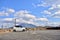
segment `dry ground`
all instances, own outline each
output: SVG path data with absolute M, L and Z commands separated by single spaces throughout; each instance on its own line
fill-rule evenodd
M 11 29 L 7 29 L 9 30 L 5 29 L 0 29 L 0 35 L 11 32 L 14 30 Z
M 0 35 L 0 40 L 60 40 L 60 30 L 36 30 L 38 31 L 34 30 L 36 31 L 31 31 L 19 32 L 10 32 L 6 34 L 2 35 Z

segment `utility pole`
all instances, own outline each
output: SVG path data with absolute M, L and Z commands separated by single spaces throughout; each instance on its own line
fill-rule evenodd
M 14 27 L 15 25 L 16 27 L 16 18 L 13 20 L 15 20 L 14 24 L 15 23 Z
M 3 23 L 1 27 L 3 30 Z

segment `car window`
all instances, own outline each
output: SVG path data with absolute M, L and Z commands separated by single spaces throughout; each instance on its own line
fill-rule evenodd
M 20 26 L 16 26 L 14 27 L 18 27 Z
M 18 26 L 21 27 L 22 29 L 22 26 Z
M 21 27 L 22 29 L 22 26 L 14 26 L 17 27 Z

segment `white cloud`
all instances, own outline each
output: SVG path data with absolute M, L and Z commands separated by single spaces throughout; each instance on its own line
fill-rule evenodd
M 58 4 L 57 7 L 60 8 L 60 4 Z
M 35 3 L 36 5 L 34 6 L 38 7 L 42 6 L 43 7 L 47 7 L 51 6 L 50 10 L 51 9 L 56 8 L 56 7 L 60 8 L 60 0 L 55 1 L 57 0 L 44 0 L 42 1 L 40 0 L 40 3 Z
M 30 14 L 30 12 L 26 10 L 22 10 L 15 13 L 17 14 L 14 15 L 17 20 L 18 18 L 17 22 L 20 22 L 18 21 L 26 23 L 33 24 L 33 22 L 36 17 L 34 15 Z
M 26 10 L 22 10 L 17 12 L 16 11 L 15 17 L 17 20 L 16 21 L 21 23 L 25 23 L 37 25 L 39 25 L 41 24 L 36 21 L 41 21 L 45 22 L 49 20 L 46 18 L 38 18 L 35 16 L 31 14 L 30 13 L 30 12 Z M 26 12 L 25 13 L 25 11 L 26 11 Z
M 54 13 L 56 14 L 60 14 L 60 10 L 56 12 Z
M 57 8 L 56 4 L 52 4 L 50 8 L 49 9 L 49 10 L 53 10 L 53 9 Z
M 44 22 L 48 22 L 49 21 L 48 18 L 44 17 L 40 18 L 38 18 L 34 15 L 30 14 L 30 11 L 24 10 L 19 10 L 21 11 L 17 11 L 14 15 L 15 19 L 16 17 L 16 22 L 19 23 L 24 23 L 33 24 L 39 26 L 39 25 L 43 25 L 45 23 L 41 24 L 39 22 L 41 22 L 41 21 Z M 10 21 L 8 22 L 15 21 L 14 18 L 5 18 L 2 20 L 6 21 Z M 60 14 L 60 11 L 58 11 L 54 13 L 55 14 L 51 16 L 53 16 L 59 14 Z M 45 10 L 44 13 L 49 14 L 51 14 L 49 11 Z M 3 14 L 0 14 L 1 15 L 3 15 L 5 12 L 5 11 L 2 12 Z M 8 13 L 4 14 L 6 15 L 8 15 Z M 37 21 L 39 21 L 38 23 Z M 54 23 L 54 25 L 55 25 L 55 24 Z
M 43 7 L 45 6 L 46 8 L 48 5 L 50 8 L 48 8 L 48 10 L 44 10 L 44 11 L 42 11 L 42 13 L 49 14 L 49 15 L 46 16 L 54 17 L 54 18 L 60 18 L 60 12 L 59 12 L 60 11 L 60 0 L 58 0 L 56 1 L 56 0 L 43 0 L 42 3 L 40 5 L 38 4 L 38 6 L 44 5 Z M 46 6 L 45 5 L 46 5 Z
M 14 9 L 10 8 L 2 7 L 1 10 L 11 13 L 14 13 L 16 11 Z
M 60 0 L 45 0 L 43 1 L 50 5 L 53 4 L 60 4 Z
M 56 18 L 60 18 L 60 0 L 55 1 L 57 0 L 46 0 L 48 1 L 45 0 L 45 1 L 49 6 L 50 4 L 50 8 L 48 8 L 48 11 L 51 11 L 52 14 L 49 16 Z
M 7 9 L 7 12 L 12 13 L 16 11 L 13 9 Z
M 16 23 L 23 23 L 34 24 L 35 26 L 35 22 L 34 22 L 30 20 L 27 20 L 29 21 L 22 19 L 24 18 L 19 18 L 21 19 L 16 19 Z
M 22 17 L 23 18 L 27 17 L 26 18 L 34 19 L 36 17 L 33 15 L 29 14 L 30 12 L 26 10 L 22 10 L 15 13 L 17 14 L 13 15 L 17 18 L 21 17 L 20 18 Z
M 35 16 L 30 14 L 25 14 L 25 17 L 33 19 L 35 18 Z
M 14 19 L 12 18 L 4 18 L 3 21 L 12 21 Z
M 6 22 L 10 23 L 8 22 L 12 23 L 10 22 L 15 22 L 15 17 L 16 19 L 16 23 L 23 23 L 34 24 L 35 26 L 34 18 L 35 20 L 35 16 L 31 14 L 29 14 L 30 12 L 26 10 L 20 10 L 22 11 L 18 11 L 14 14 L 14 18 L 5 18 L 1 19 L 6 23 Z M 4 16 L 9 14 L 7 13 L 6 15 L 4 10 L 0 15 L 3 15 Z M 4 14 L 2 14 L 2 13 L 3 13 Z
M 52 15 L 54 18 L 60 18 L 60 10 L 59 10 Z
M 47 4 L 48 3 L 43 2 L 40 4 L 35 5 L 38 7 L 42 6 L 43 7 L 48 7 Z
M 42 3 L 38 3 L 34 4 L 35 3 L 32 4 L 34 8 L 35 7 L 42 7 L 40 6 L 44 7 L 48 7 L 48 4 L 46 2 L 42 1 L 40 2 Z
M 60 9 L 60 4 L 52 4 L 50 8 L 48 9 L 51 10 L 56 9 Z
M 39 18 L 38 20 L 39 20 L 44 22 L 45 20 L 45 22 L 49 20 L 46 18 Z
M 1 11 L 0 14 L 0 16 L 8 16 L 8 13 L 4 12 L 6 11 Z
M 1 12 L 0 10 L 0 16 L 9 16 L 9 15 L 14 13 L 15 11 L 16 10 L 12 9 L 5 8 L 4 10 L 3 8 Z
M 0 12 L 0 16 L 2 16 L 4 13 L 5 12 Z
M 54 26 L 55 27 L 60 25 L 60 22 L 48 22 L 49 27 L 50 26 Z
M 40 13 L 49 14 L 50 15 L 52 13 L 47 10 L 45 10 L 42 12 Z

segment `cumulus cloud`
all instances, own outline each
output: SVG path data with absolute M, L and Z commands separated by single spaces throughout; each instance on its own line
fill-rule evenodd
M 38 20 L 39 20 L 44 22 L 45 20 L 45 22 L 49 20 L 46 18 L 39 18 Z
M 47 10 L 52 11 L 51 17 L 58 18 L 60 18 L 60 0 L 55 1 L 57 0 L 52 0 L 49 2 L 50 1 L 46 1 L 49 5 L 50 3 L 50 8 Z
M 60 10 L 59 10 L 52 15 L 54 18 L 60 18 Z
M 2 20 L 7 21 L 12 21 L 14 19 L 12 18 L 5 18 Z
M 55 27 L 60 25 L 60 22 L 48 22 L 47 24 L 50 26 L 54 26 Z
M 39 7 L 43 6 L 41 7 L 47 7 L 45 8 L 50 7 L 46 10 L 42 11 L 42 13 L 46 14 L 50 14 L 46 16 L 48 16 L 58 18 L 60 18 L 60 15 L 58 11 L 60 10 L 60 0 L 55 1 L 57 0 L 41 0 L 43 1 L 39 0 L 41 2 L 39 3 L 40 2 L 36 3 L 32 3 L 34 4 L 34 6 Z M 57 14 L 56 15 L 56 13 L 57 13 Z
M 35 16 L 30 14 L 25 14 L 25 17 L 33 19 L 35 18 Z
M 48 18 L 43 17 L 39 18 L 38 18 L 34 15 L 30 14 L 30 12 L 26 10 L 19 10 L 21 11 L 17 11 L 14 15 L 14 18 L 4 18 L 3 21 L 10 23 L 9 25 L 11 25 L 11 23 L 9 22 L 15 22 L 15 18 L 16 19 L 16 23 L 24 23 L 33 24 L 39 26 L 44 24 L 40 24 L 40 22 L 48 22 L 49 21 Z M 54 13 L 56 14 L 60 14 L 59 10 L 58 12 Z M 55 23 L 54 25 L 56 25 Z M 37 23 L 37 21 L 38 21 L 38 22 Z M 13 25 L 13 24 L 12 23 L 12 25 Z M 51 25 L 52 25 L 52 24 L 51 23 Z
M 49 14 L 50 16 L 51 12 L 47 10 L 45 10 L 42 12 L 40 13 Z
M 15 13 L 17 14 L 14 15 L 17 20 L 18 18 L 17 22 L 20 22 L 18 21 L 22 22 L 29 23 L 33 24 L 33 20 L 37 17 L 31 14 L 30 13 L 29 11 L 25 10 L 21 10 Z
M 49 7 L 48 10 L 45 10 L 41 12 L 45 14 L 50 14 L 46 16 L 48 16 L 56 18 L 60 18 L 60 0 L 55 1 L 57 0 L 43 0 L 39 5 L 39 2 L 36 6 L 38 5 L 39 6 L 43 5 L 43 7 Z
M 13 9 L 7 9 L 7 12 L 12 13 L 16 11 Z
M 21 11 L 17 11 L 14 15 L 14 18 L 3 18 L 2 21 L 6 23 L 14 23 L 16 18 L 16 23 L 25 23 L 37 25 L 36 24 L 38 25 L 38 23 L 34 21 L 37 21 L 36 18 L 37 20 L 36 16 L 35 16 L 31 14 L 30 13 L 29 11 L 25 10 L 19 10 Z M 3 11 L 4 14 L 3 15 L 6 13 L 4 12 Z
M 57 7 L 60 8 L 60 4 L 58 4 Z
M 32 4 L 34 8 L 35 7 L 48 7 L 48 4 L 46 2 L 42 1 L 40 2 L 42 3 L 34 3 Z
M 4 12 L 6 11 L 1 11 L 0 14 L 0 16 L 8 16 L 8 13 Z
M 52 10 L 58 7 L 54 4 L 50 6 L 52 7 L 49 8 L 49 10 Z
M 34 19 L 36 17 L 28 12 L 30 11 L 24 10 L 22 10 L 15 13 L 17 14 L 13 15 L 17 18 L 23 18 L 26 19 L 24 18 L 28 19 L 26 18 L 30 19 Z
M 45 3 L 47 3 L 47 6 L 50 6 L 49 10 L 58 9 L 60 9 L 60 0 L 55 1 L 57 0 L 44 0 Z
M 2 16 L 4 13 L 5 12 L 0 12 L 0 16 Z
M 32 24 L 37 25 L 41 25 L 36 21 L 41 21 L 45 22 L 49 20 L 46 18 L 38 18 L 34 15 L 30 14 L 30 12 L 26 10 L 19 10 L 21 11 L 17 11 L 15 15 L 14 15 L 16 19 L 17 22 L 24 23 Z
M 0 10 L 0 16 L 9 16 L 9 15 L 14 13 L 16 11 L 13 9 L 5 8 L 4 10 L 3 8 L 1 12 Z
M 12 18 L 0 18 L 0 27 L 2 27 L 2 24 L 4 28 L 12 27 L 14 24 L 14 19 Z
M 44 7 L 48 7 L 47 3 L 42 1 L 42 3 L 40 5 L 39 3 L 35 6 L 39 7 L 41 6 Z
M 49 9 L 60 8 L 60 0 L 55 1 L 57 0 L 41 0 L 43 1 L 39 0 L 40 2 L 41 3 L 37 2 L 39 3 L 33 3 L 33 6 L 36 7 L 42 7 L 40 6 L 45 7 L 47 7 L 51 6 L 51 8 Z
M 50 8 L 48 9 L 51 10 L 56 9 L 60 9 L 60 4 L 52 4 Z
M 5 11 L 0 12 L 0 15 L 8 15 L 8 13 L 11 13 L 16 12 L 14 14 L 14 18 L 4 18 L 3 21 L 10 22 L 15 22 L 15 18 L 16 19 L 16 23 L 24 23 L 33 24 L 39 26 L 40 25 L 44 25 L 39 23 L 42 22 L 48 22 L 49 21 L 48 18 L 44 17 L 37 18 L 36 16 L 31 14 L 30 11 L 25 10 L 15 11 L 17 12 L 13 11 L 12 12 L 9 8 L 10 11 L 7 12 Z M 60 15 L 60 11 L 55 12 L 52 16 L 55 17 L 60 17 L 60 16 L 57 15 Z M 52 13 L 48 10 L 44 10 L 43 13 L 51 15 L 50 14 Z
M 55 14 L 60 14 L 60 10 L 56 11 L 58 12 L 55 12 Z
M 45 0 L 43 1 L 51 5 L 52 4 L 60 4 L 60 0 L 55 1 L 57 0 Z

